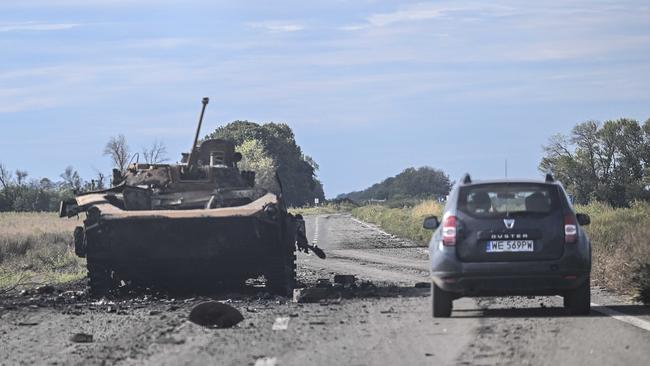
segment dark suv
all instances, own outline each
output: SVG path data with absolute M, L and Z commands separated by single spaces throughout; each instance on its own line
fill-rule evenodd
M 452 189 L 445 206 L 441 224 L 435 216 L 424 220 L 424 228 L 437 229 L 433 235 L 430 244 L 433 317 L 450 317 L 453 300 L 464 296 L 561 295 L 564 299 L 564 306 L 573 314 L 588 314 L 590 310 L 590 291 L 591 247 L 589 239 L 581 227 L 590 223 L 589 215 L 575 213 L 564 189 L 551 175 L 547 175 L 545 181 L 531 180 L 498 180 L 473 182 L 468 174 Z

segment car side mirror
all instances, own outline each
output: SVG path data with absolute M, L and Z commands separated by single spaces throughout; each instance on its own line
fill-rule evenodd
M 433 216 L 425 218 L 425 219 L 423 223 L 423 228 L 429 230 L 434 230 L 438 228 L 439 224 L 437 217 Z
M 577 215 L 576 213 L 577 222 L 582 226 L 586 226 L 590 224 L 591 220 L 590 221 L 590 216 L 586 214 L 578 213 Z

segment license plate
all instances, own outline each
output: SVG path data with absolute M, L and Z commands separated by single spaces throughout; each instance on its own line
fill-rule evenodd
M 534 240 L 504 240 L 502 241 L 488 241 L 486 244 L 486 252 L 490 253 L 511 252 L 534 252 Z

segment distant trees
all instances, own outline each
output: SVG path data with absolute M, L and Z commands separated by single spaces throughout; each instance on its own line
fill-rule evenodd
M 119 135 L 111 137 L 105 146 L 103 153 L 105 156 L 109 156 L 113 163 L 115 168 L 119 170 L 122 174 L 125 172 L 128 164 L 131 157 L 130 153 L 130 149 L 127 143 L 124 135 L 120 134 Z
M 27 180 L 28 172 L 21 170 L 16 170 L 14 175 L 5 165 L 0 164 L 0 212 L 7 211 L 54 211 L 58 209 L 59 203 L 62 199 L 72 198 L 74 186 L 79 186 L 82 180 L 78 179 L 78 173 L 70 167 L 61 175 L 66 177 L 70 180 L 67 182 L 53 182 L 47 178 Z
M 646 200 L 650 199 L 650 119 L 642 124 L 635 120 L 622 118 L 603 122 L 589 121 L 577 124 L 572 130 L 570 135 L 559 134 L 552 136 L 544 147 L 544 155 L 538 168 L 543 172 L 552 172 L 565 186 L 574 197 L 575 202 L 583 204 L 593 200 L 606 202 L 615 207 L 626 206 L 634 200 Z
M 296 142 L 293 132 L 287 124 L 281 123 L 271 123 L 261 124 L 245 121 L 235 121 L 224 126 L 218 128 L 206 137 L 230 140 L 237 145 L 244 148 L 244 163 L 252 167 L 263 167 L 262 172 L 258 173 L 260 183 L 269 187 L 274 179 L 276 170 L 282 181 L 284 197 L 288 205 L 300 206 L 313 202 L 314 197 L 324 201 L 324 194 L 322 184 L 316 177 L 318 166 L 311 157 L 304 154 Z
M 450 190 L 451 186 L 449 178 L 443 171 L 429 167 L 411 168 L 406 169 L 394 177 L 390 177 L 364 190 L 340 195 L 336 198 L 349 198 L 355 201 L 378 200 L 399 200 L 412 199 L 439 198 L 446 197 Z
M 168 161 L 167 154 L 167 149 L 163 142 L 158 140 L 154 140 L 154 141 L 150 147 L 145 147 L 142 151 L 144 162 L 148 164 L 159 164 Z

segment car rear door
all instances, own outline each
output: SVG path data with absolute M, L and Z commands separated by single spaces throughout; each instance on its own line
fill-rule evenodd
M 457 234 L 456 251 L 460 260 L 470 262 L 551 260 L 563 256 L 565 242 L 564 231 L 564 214 L 557 186 L 549 184 L 514 183 L 481 184 L 461 188 L 457 216 Z

